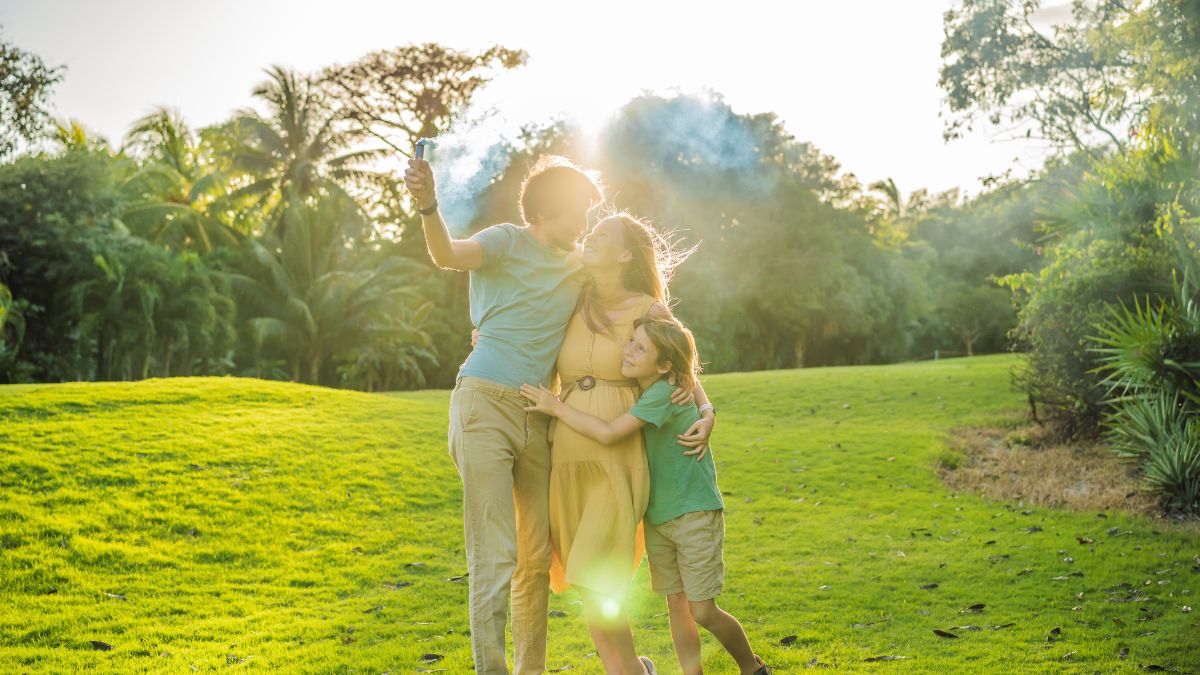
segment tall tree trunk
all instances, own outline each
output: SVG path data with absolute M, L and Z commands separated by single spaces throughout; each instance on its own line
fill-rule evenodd
M 96 340 L 96 348 L 94 368 L 91 376 L 98 381 L 102 381 L 107 370 L 105 364 L 107 360 L 107 343 L 102 329 Z
M 152 342 L 146 344 L 145 348 L 142 351 L 140 374 L 140 379 L 144 380 L 148 378 L 151 366 L 154 361 L 152 351 Z
M 190 340 L 186 340 L 182 349 L 181 360 L 179 371 L 183 376 L 188 376 L 192 375 L 192 361 L 190 357 Z
M 960 332 L 960 338 L 962 339 L 968 357 L 973 356 L 973 344 L 978 336 L 978 332 L 974 330 L 964 330 Z
M 305 365 L 307 379 L 304 382 L 315 385 L 319 384 L 320 367 L 322 359 L 321 356 L 321 350 L 319 346 L 315 345 L 304 355 L 308 362 Z

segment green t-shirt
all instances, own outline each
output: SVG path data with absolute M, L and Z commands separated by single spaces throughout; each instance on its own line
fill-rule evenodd
M 671 398 L 674 388 L 663 378 L 645 390 L 629 414 L 648 423 L 643 428 L 650 472 L 650 491 L 649 504 L 645 517 L 652 525 L 659 525 L 687 513 L 723 509 L 724 505 L 717 484 L 711 448 L 701 461 L 681 454 L 688 449 L 678 444 L 677 436 L 686 432 L 690 426 L 701 417 L 694 402 L 686 407 L 673 404 Z
M 470 317 L 479 334 L 475 347 L 460 368 L 459 375 L 477 377 L 517 389 L 523 384 L 547 386 L 569 321 L 577 301 L 582 282 L 581 269 L 576 256 L 543 245 L 530 234 L 528 228 L 505 223 L 484 229 L 470 238 L 480 243 L 483 255 L 483 267 L 470 272 Z

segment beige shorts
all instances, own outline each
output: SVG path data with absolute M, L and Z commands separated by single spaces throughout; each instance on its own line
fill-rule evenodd
M 689 601 L 709 600 L 721 594 L 724 574 L 723 553 L 724 523 L 722 510 L 710 510 L 685 514 L 660 525 L 645 523 L 644 530 L 652 587 L 655 592 L 664 596 L 685 593 Z

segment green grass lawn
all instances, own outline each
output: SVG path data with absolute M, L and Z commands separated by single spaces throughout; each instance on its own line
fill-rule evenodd
M 189 378 L 139 382 L 0 387 L 0 672 L 171 671 L 235 668 L 351 672 L 470 671 L 459 480 L 444 447 L 448 391 L 374 395 L 234 378 Z M 1055 511 L 949 493 L 934 472 L 951 427 L 1003 422 L 1021 414 L 1021 397 L 1008 386 L 1011 358 L 986 357 L 917 364 L 718 375 L 704 380 L 721 413 L 714 441 L 720 483 L 727 496 L 726 585 L 721 605 L 742 620 L 757 651 L 782 672 L 799 670 L 811 661 L 863 672 L 1139 672 L 1139 663 L 1196 672 L 1200 662 L 1200 540 L 1118 513 Z M 574 593 L 551 598 L 550 668 L 600 672 Z M 644 564 L 629 607 L 640 651 L 655 657 L 663 673 L 676 672 L 664 605 L 651 593 Z M 735 672 L 718 644 L 705 636 L 705 663 L 712 673 Z M 866 663 L 867 658 L 895 655 L 907 659 Z

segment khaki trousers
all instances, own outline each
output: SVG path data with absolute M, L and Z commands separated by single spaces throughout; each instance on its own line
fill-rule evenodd
M 465 541 L 469 575 L 469 610 L 472 648 L 476 674 L 503 675 L 508 673 L 505 656 L 505 629 L 511 593 L 514 672 L 520 675 L 545 673 L 550 560 L 551 556 L 548 508 L 550 465 L 547 416 L 524 412 L 524 398 L 515 390 L 480 378 L 460 377 L 451 397 L 448 445 L 463 484 Z

